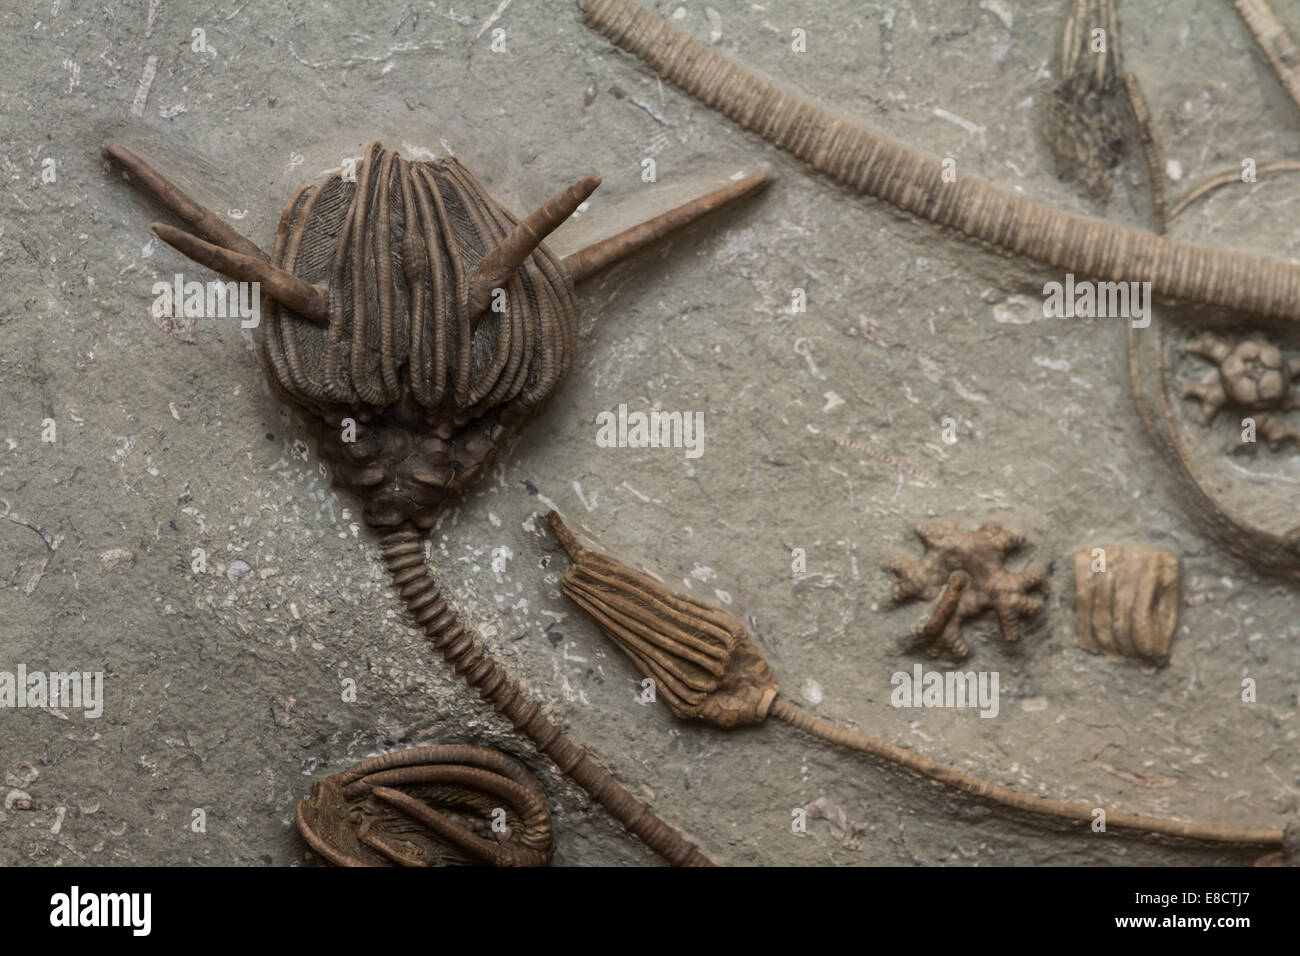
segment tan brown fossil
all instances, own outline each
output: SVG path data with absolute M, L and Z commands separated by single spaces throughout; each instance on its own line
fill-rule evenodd
M 1235 342 L 1210 333 L 1203 333 L 1187 341 L 1183 351 L 1204 358 L 1215 366 L 1197 382 L 1182 382 L 1184 397 L 1199 402 L 1201 425 L 1209 426 L 1224 408 L 1232 407 L 1256 420 L 1259 435 L 1274 452 L 1290 443 L 1300 443 L 1300 430 L 1281 419 L 1278 414 L 1300 407 L 1300 395 L 1292 384 L 1300 377 L 1300 360 L 1289 361 L 1278 347 L 1263 339 L 1251 336 Z M 1234 453 L 1254 453 L 1258 443 L 1239 439 L 1229 447 Z
M 563 593 L 589 613 L 602 629 L 655 683 L 656 693 L 679 719 L 702 719 L 726 728 L 763 721 L 779 689 L 770 668 L 757 651 L 743 624 L 736 617 L 687 595 L 669 591 L 656 580 L 602 554 L 581 547 L 554 511 L 547 517 L 553 531 L 574 564 L 562 579 Z
M 108 142 L 105 156 L 190 229 L 155 222 L 153 232 L 186 256 L 234 280 L 259 284 L 269 306 L 262 332 L 263 367 L 275 394 L 301 414 L 336 482 L 362 500 L 364 520 L 380 535 L 380 550 L 399 598 L 449 666 L 567 775 L 650 848 L 674 865 L 710 865 L 710 860 L 571 741 L 491 656 L 448 603 L 425 563 L 421 534 L 435 523 L 441 508 L 480 477 L 500 444 L 518 432 L 564 375 L 577 349 L 579 312 L 574 285 L 712 211 L 764 187 L 764 174 L 750 175 L 559 259 L 544 242 L 600 184 L 591 173 L 520 219 L 506 211 L 456 159 L 412 160 L 372 142 L 355 177 L 332 174 L 319 186 L 303 186 L 287 204 L 270 255 L 190 197 L 142 158 L 119 143 Z M 318 804 L 337 808 L 336 795 L 322 784 Z M 406 800 L 405 810 L 437 828 L 417 804 Z M 394 792 L 393 806 L 407 799 Z
M 1090 833 L 1095 808 L 1021 793 L 951 768 L 904 748 L 824 721 L 780 697 L 775 679 L 742 621 L 730 612 L 668 588 L 655 579 L 597 551 L 582 547 L 554 510 L 547 520 L 573 564 L 563 577 L 564 592 L 576 600 L 655 685 L 661 698 L 679 718 L 700 720 L 725 728 L 762 722 L 769 715 L 830 744 L 873 756 L 970 794 L 1015 810 L 1073 822 Z M 1210 841 L 1280 846 L 1283 840 L 1283 830 L 1203 825 L 1106 809 L 1106 823 L 1110 827 Z M 997 547 L 1009 544 L 1006 531 Z
M 474 746 L 445 745 L 409 749 L 365 760 L 349 770 L 313 783 L 310 797 L 300 802 L 296 812 L 297 828 L 320 861 L 337 866 L 427 866 L 475 863 L 505 866 L 538 866 L 550 861 L 554 848 L 548 803 L 540 784 L 520 763 L 496 751 Z
M 1081 647 L 1088 653 L 1142 658 L 1160 663 L 1167 662 L 1178 615 L 1180 595 L 1179 561 L 1173 554 L 1143 546 L 1109 547 L 1082 549 L 1074 554 L 1076 594 L 1076 637 Z
M 1067 214 L 962 175 L 952 182 L 941 164 L 794 96 L 687 37 L 633 0 L 578 0 L 586 24 L 649 64 L 661 77 L 847 187 L 885 201 L 906 212 L 1059 269 L 1107 281 L 1150 281 L 1153 294 L 1163 299 L 1204 303 L 1260 316 L 1300 321 L 1300 266 L 1276 259 L 1265 259 L 1167 240 L 1103 221 Z
M 1073 0 L 1063 21 L 1061 53 L 1057 68 L 1058 81 L 1051 89 L 1042 91 L 1043 133 L 1055 161 L 1058 180 L 1077 183 L 1085 194 L 1096 200 L 1108 199 L 1111 189 L 1110 172 L 1119 162 L 1123 148 L 1122 113 L 1117 94 L 1121 62 L 1114 0 Z
M 919 562 L 896 556 L 888 568 L 898 578 L 893 593 L 895 602 L 916 598 L 936 602 L 927 619 L 916 632 L 930 657 L 944 655 L 958 662 L 970 654 L 962 629 L 963 622 L 991 610 L 995 612 L 1004 641 L 1013 643 L 1019 640 L 1021 620 L 1034 617 L 1041 609 L 1040 603 L 1025 593 L 1040 587 L 1047 576 L 1044 568 L 1032 566 L 1020 572 L 1008 572 L 1003 565 L 1007 557 L 1024 545 L 1024 537 L 989 521 L 973 532 L 964 532 L 950 521 L 916 526 L 915 532 L 926 549 Z

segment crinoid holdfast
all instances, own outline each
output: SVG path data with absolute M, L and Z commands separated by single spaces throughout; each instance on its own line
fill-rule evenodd
M 1094 808 L 1024 794 L 962 772 L 885 741 L 833 725 L 810 714 L 781 697 L 775 678 L 743 622 L 730 612 L 665 587 L 655 579 L 615 559 L 582 546 L 554 510 L 547 520 L 573 565 L 562 577 L 562 591 L 591 615 L 596 623 L 656 686 L 655 698 L 663 700 L 678 718 L 700 720 L 725 729 L 763 722 L 769 715 L 836 746 L 865 753 L 923 775 L 951 787 L 1016 810 L 1081 824 L 1087 833 L 1095 819 Z M 1107 827 L 1217 842 L 1282 846 L 1283 830 L 1202 825 L 1105 809 Z M 990 554 L 1002 554 L 1005 549 L 991 546 Z
M 377 532 L 394 587 L 415 620 L 455 672 L 647 846 L 674 864 L 709 864 L 706 857 L 631 795 L 564 735 L 495 663 L 446 602 L 425 565 L 422 536 L 447 498 L 471 485 L 503 439 L 520 428 L 566 372 L 577 348 L 578 308 L 573 284 L 700 216 L 761 187 L 766 177 L 755 174 L 561 259 L 542 242 L 599 186 L 599 176 L 587 176 L 520 220 L 503 209 L 456 159 L 412 162 L 376 143 L 369 146 L 354 181 L 337 173 L 318 186 L 305 186 L 287 203 L 270 256 L 190 198 L 126 147 L 109 142 L 104 152 L 193 231 L 155 222 L 156 234 L 192 259 L 238 281 L 259 282 L 268 300 L 261 351 L 264 369 L 276 393 L 300 412 L 316 436 L 320 455 L 333 466 L 335 482 L 362 500 L 365 519 Z

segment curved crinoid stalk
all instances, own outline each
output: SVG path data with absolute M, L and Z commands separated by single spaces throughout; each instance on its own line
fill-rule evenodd
M 270 303 L 263 334 L 263 365 L 277 393 L 300 410 L 316 433 L 320 455 L 334 466 L 335 482 L 363 500 L 366 522 L 381 533 L 382 554 L 406 607 L 452 668 L 597 801 L 656 852 L 674 864 L 709 864 L 707 858 L 619 785 L 541 713 L 459 622 L 424 565 L 421 531 L 431 526 L 444 499 L 468 486 L 506 435 L 521 426 L 568 369 L 577 346 L 578 309 L 573 284 L 703 215 L 764 186 L 765 176 L 755 174 L 559 260 L 542 242 L 600 183 L 594 174 L 568 188 L 522 219 L 512 216 L 454 159 L 413 163 L 375 143 L 370 146 L 354 180 L 338 174 L 293 196 L 281 218 L 273 253 L 267 256 L 128 150 L 110 143 L 104 151 L 196 233 L 155 222 L 154 232 L 194 260 L 241 281 L 259 282 Z
M 564 590 L 657 686 L 656 698 L 664 701 L 678 718 L 699 720 L 724 728 L 760 723 L 770 716 L 833 745 L 860 752 L 920 773 L 945 785 L 1016 810 L 1075 822 L 1082 832 L 1091 832 L 1095 808 L 1027 795 L 953 769 L 902 747 L 824 721 L 781 698 L 775 679 L 742 621 L 730 612 L 668 588 L 648 576 L 607 555 L 582 547 L 554 511 L 547 516 L 550 526 L 574 565 L 564 575 Z M 1282 845 L 1283 830 L 1209 826 L 1106 809 L 1107 826 L 1218 842 Z M 992 559 L 1019 546 L 1018 537 L 990 523 L 971 535 L 949 526 L 931 526 L 937 554 L 954 555 L 973 550 Z M 944 587 L 941 607 L 975 589 L 976 574 L 967 582 Z M 954 566 L 948 580 L 962 582 L 965 571 Z M 1028 586 L 1033 577 L 1026 571 L 1015 586 Z M 991 578 L 1006 584 L 1003 571 Z M 969 541 L 979 541 L 979 548 L 969 548 Z
M 917 634 L 931 658 L 944 654 L 959 662 L 970 654 L 962 629 L 964 622 L 991 610 L 995 612 L 1003 639 L 1011 644 L 1019 640 L 1021 620 L 1036 616 L 1042 605 L 1025 592 L 1041 587 L 1047 574 L 1042 567 L 1031 567 L 1019 572 L 1008 572 L 1003 566 L 1006 558 L 1024 545 L 1024 537 L 988 521 L 975 532 L 964 532 L 951 522 L 917 525 L 915 532 L 925 546 L 925 554 L 919 562 L 900 557 L 893 559 L 888 569 L 899 578 L 892 589 L 895 602 L 916 598 L 938 602 Z

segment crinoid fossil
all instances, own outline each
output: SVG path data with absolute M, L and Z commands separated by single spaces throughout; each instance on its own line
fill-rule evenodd
M 1185 352 L 1203 357 L 1215 365 L 1197 382 L 1181 381 L 1184 397 L 1200 403 L 1200 424 L 1209 427 L 1222 410 L 1231 408 L 1254 420 L 1257 433 L 1274 452 L 1291 443 L 1300 443 L 1300 430 L 1279 418 L 1279 413 L 1300 407 L 1300 397 L 1294 384 L 1300 377 L 1300 361 L 1288 361 L 1278 347 L 1258 337 L 1248 337 L 1235 341 L 1206 332 L 1189 340 L 1184 347 Z M 1253 453 L 1258 443 L 1239 436 L 1228 448 L 1234 453 Z
M 337 866 L 369 866 L 395 864 L 405 866 L 453 865 L 475 863 L 515 866 L 545 865 L 555 850 L 548 802 L 541 785 L 520 763 L 496 751 L 474 746 L 447 745 L 409 749 L 366 760 L 346 772 L 313 782 L 311 796 L 299 803 L 295 816 L 300 833 L 320 861 Z
M 1177 621 L 1180 601 L 1180 570 L 1177 556 L 1171 553 L 1139 545 L 1120 547 L 1090 548 L 1077 551 L 1073 558 L 1076 592 L 1076 639 L 1087 653 L 1116 657 L 1140 658 L 1162 665 L 1167 662 Z
M 549 513 L 548 522 L 572 564 L 562 579 L 563 592 L 583 609 L 656 688 L 656 699 L 662 700 L 679 719 L 700 721 L 725 729 L 764 723 L 771 717 L 834 746 L 870 755 L 974 796 L 1022 812 L 1071 822 L 1083 832 L 1091 832 L 1096 808 L 1018 792 L 939 763 L 909 749 L 826 722 L 782 697 L 776 679 L 744 623 L 729 611 L 670 588 L 614 558 L 581 545 L 556 512 Z M 1009 574 L 1001 569 L 1001 558 L 1021 544 L 1018 537 L 991 523 L 972 533 L 959 532 L 953 525 L 930 526 L 927 558 L 938 574 L 947 562 L 949 578 L 968 573 L 970 584 L 951 591 L 963 598 L 978 593 L 1015 627 L 1028 599 L 1021 592 L 1042 582 L 1042 573 Z M 1210 841 L 1281 846 L 1284 831 L 1196 824 L 1106 809 L 1108 826 Z M 908 562 L 909 577 L 932 579 L 923 562 Z
M 1121 135 L 1122 111 L 1118 98 L 1120 67 L 1119 35 L 1114 0 L 1073 0 L 1063 22 L 1061 54 L 1056 85 L 1042 96 L 1044 135 L 1054 157 L 1059 180 L 1076 183 L 1091 198 L 1104 201 L 1110 197 L 1112 169 L 1120 162 L 1124 142 Z
M 110 142 L 104 152 L 194 232 L 155 222 L 154 232 L 190 258 L 237 281 L 258 282 L 268 301 L 261 344 L 264 369 L 276 393 L 299 411 L 315 434 L 321 456 L 333 466 L 335 483 L 362 499 L 366 522 L 379 533 L 382 554 L 405 606 L 455 672 L 633 833 L 672 863 L 708 864 L 707 858 L 630 794 L 566 737 L 497 665 L 445 601 L 426 566 L 421 537 L 448 498 L 470 485 L 503 440 L 522 426 L 569 368 L 577 346 L 578 308 L 573 284 L 717 207 L 761 188 L 766 178 L 756 174 L 561 259 L 542 242 L 600 185 L 594 174 L 566 189 L 521 220 L 508 213 L 456 159 L 412 162 L 374 142 L 354 177 L 338 174 L 296 193 L 284 210 L 270 256 L 205 209 L 129 150 Z
M 952 522 L 917 525 L 915 532 L 926 549 L 919 562 L 896 556 L 888 567 L 898 579 L 892 592 L 895 602 L 918 598 L 929 601 L 938 600 L 927 619 L 916 629 L 914 643 L 926 647 L 929 658 L 944 655 L 957 662 L 966 658 L 970 651 L 963 634 L 963 622 L 993 609 L 1004 640 L 1012 644 L 1020 639 L 1020 620 L 1034 617 L 1041 609 L 1040 603 L 1025 593 L 1043 586 L 1047 570 L 1033 565 L 1018 573 L 1005 570 L 1005 559 L 1024 545 L 1024 537 L 989 521 L 973 532 L 962 531 Z

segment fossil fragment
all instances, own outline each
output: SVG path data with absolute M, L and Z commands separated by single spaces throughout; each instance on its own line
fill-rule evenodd
M 763 721 L 779 689 L 770 668 L 757 651 L 743 624 L 734 616 L 685 594 L 669 591 L 652 578 L 602 554 L 581 547 L 553 510 L 547 517 L 551 527 L 573 564 L 562 580 L 563 593 L 588 612 L 618 647 L 655 681 L 657 693 L 679 719 L 699 718 L 726 728 Z
M 1104 222 L 1063 213 L 962 176 L 947 183 L 941 164 L 834 116 L 775 87 L 682 34 L 632 0 L 579 0 L 585 23 L 643 60 L 666 80 L 851 189 L 884 200 L 902 210 L 1068 272 L 1108 281 L 1150 281 L 1153 293 L 1162 298 L 1208 303 L 1228 309 L 1293 320 L 1300 319 L 1300 266 L 1179 243 Z
M 673 864 L 708 865 L 707 858 L 619 784 L 559 730 L 488 655 L 443 598 L 425 563 L 421 539 L 445 499 L 469 487 L 503 439 L 517 431 L 567 370 L 576 347 L 578 311 L 573 284 L 712 210 L 763 187 L 765 176 L 753 175 L 560 260 L 543 242 L 600 183 L 594 174 L 558 194 L 522 220 L 511 215 L 454 159 L 414 162 L 372 143 L 354 180 L 338 174 L 296 193 L 283 212 L 270 257 L 120 144 L 108 143 L 104 152 L 194 232 L 155 222 L 154 232 L 189 257 L 238 281 L 258 281 L 269 302 L 262 340 L 263 367 L 275 392 L 300 412 L 316 434 L 320 456 L 334 466 L 335 483 L 362 499 L 365 522 L 380 533 L 381 552 L 407 609 L 453 669 L 631 832 Z M 322 792 L 320 803 L 338 803 L 333 794 Z
M 579 603 L 623 650 L 630 648 L 629 633 L 643 646 L 665 652 L 663 658 L 629 651 L 628 655 L 660 688 L 666 660 L 680 670 L 702 666 L 701 659 L 723 664 L 708 671 L 715 676 L 721 671 L 718 685 L 683 708 L 681 693 L 658 694 L 679 718 L 701 720 L 725 728 L 760 722 L 770 715 L 830 744 L 873 756 L 986 800 L 1024 812 L 1075 822 L 1091 831 L 1093 808 L 1024 794 L 972 776 L 885 741 L 835 726 L 802 710 L 780 696 L 774 679 L 741 621 L 728 612 L 672 590 L 612 558 L 580 546 L 554 510 L 547 520 L 574 564 L 564 577 L 565 594 L 582 597 Z M 1217 842 L 1281 845 L 1283 830 L 1212 826 L 1106 810 L 1107 826 Z M 991 557 L 1003 555 L 1015 537 L 991 524 L 972 535 L 954 531 L 957 536 L 981 541 L 979 551 Z M 571 591 L 569 582 L 613 581 L 609 586 Z M 746 702 L 738 709 L 726 702 L 738 696 Z M 941 553 L 956 554 L 968 549 L 955 547 Z M 704 633 L 713 636 L 710 642 L 696 642 Z M 707 654 L 706 649 L 723 649 L 724 653 Z M 712 698 L 722 706 L 707 706 Z M 734 719 L 739 711 L 746 719 Z
M 480 747 L 449 745 L 410 749 L 367 760 L 345 772 L 313 783 L 310 797 L 300 802 L 295 815 L 299 831 L 320 860 L 336 866 L 422 866 L 479 863 L 506 866 L 534 866 L 547 864 L 554 850 L 548 804 L 540 784 L 522 765 L 500 753 Z
M 889 568 L 898 579 L 892 592 L 896 602 L 917 598 L 937 603 L 916 635 L 930 657 L 945 655 L 958 662 L 970 654 L 962 629 L 963 623 L 990 610 L 995 612 L 1003 639 L 1011 644 L 1019 640 L 1021 620 L 1034 617 L 1041 609 L 1040 603 L 1025 593 L 1042 586 L 1047 571 L 1035 565 L 1019 572 L 1009 572 L 1003 567 L 1006 558 L 1024 545 L 1024 538 L 989 521 L 973 532 L 962 531 L 952 522 L 917 525 L 915 532 L 925 547 L 925 555 L 917 562 L 899 556 L 891 561 Z
M 1300 108 L 1300 50 L 1264 0 L 1233 0 L 1233 4 L 1250 32 L 1268 58 L 1283 85 L 1296 105 Z
M 1207 332 L 1190 339 L 1183 348 L 1187 353 L 1198 355 L 1215 365 L 1197 382 L 1182 381 L 1184 397 L 1200 403 L 1200 423 L 1208 427 L 1223 409 L 1231 407 L 1254 418 L 1259 434 L 1274 452 L 1289 443 L 1300 443 L 1300 430 L 1277 417 L 1279 413 L 1300 407 L 1300 398 L 1294 385 L 1295 380 L 1300 379 L 1300 361 L 1288 361 L 1279 348 L 1263 339 L 1248 337 L 1234 342 Z M 1229 448 L 1236 453 L 1254 453 L 1258 442 L 1244 441 L 1239 437 Z
M 1113 0 L 1071 0 L 1069 12 L 1063 21 L 1061 57 L 1058 66 L 1058 83 L 1043 95 L 1043 132 L 1055 160 L 1059 180 L 1078 183 L 1086 195 L 1098 200 L 1108 199 L 1111 190 L 1110 171 L 1117 165 L 1123 152 L 1122 119 L 1116 95 L 1120 65 L 1119 39 Z
M 1139 142 L 1147 169 L 1147 178 L 1151 194 L 1153 227 L 1158 235 L 1165 234 L 1170 216 L 1167 211 L 1165 192 L 1165 169 L 1162 148 L 1152 129 L 1151 111 L 1137 75 L 1130 72 L 1124 75 L 1124 87 L 1130 115 L 1137 130 Z
M 1178 559 L 1170 553 L 1142 546 L 1079 550 L 1074 556 L 1076 595 L 1076 637 L 1082 648 L 1093 655 L 1138 657 L 1161 663 L 1167 661 L 1177 620 L 1180 596 Z
M 1191 187 L 1168 212 L 1167 219 L 1172 220 L 1189 206 L 1212 191 L 1227 185 L 1243 183 L 1243 170 L 1241 166 L 1236 166 L 1208 176 Z M 1292 160 L 1272 160 L 1258 163 L 1255 167 L 1256 177 L 1275 173 L 1300 171 L 1300 162 Z

